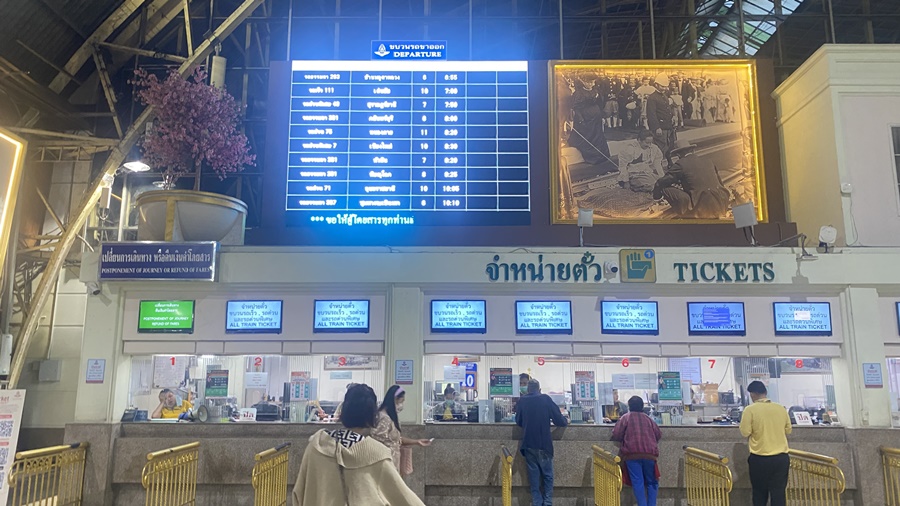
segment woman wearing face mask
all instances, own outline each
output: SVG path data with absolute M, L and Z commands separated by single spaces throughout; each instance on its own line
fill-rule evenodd
M 371 434 L 372 438 L 382 443 L 391 450 L 394 466 L 401 472 L 401 446 L 411 446 L 416 445 L 424 447 L 431 445 L 431 440 L 423 439 L 411 439 L 402 437 L 398 416 L 398 412 L 403 410 L 405 399 L 405 390 L 396 384 L 389 388 L 379 409 L 377 423 Z

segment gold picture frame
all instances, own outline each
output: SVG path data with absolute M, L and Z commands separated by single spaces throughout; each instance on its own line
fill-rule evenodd
M 753 201 L 759 222 L 768 221 L 763 164 L 756 63 L 752 60 L 720 60 L 586 61 L 558 60 L 549 62 L 551 214 L 551 224 L 576 224 L 579 208 L 593 209 L 595 224 L 671 223 L 676 224 L 732 223 L 731 206 Z M 646 107 L 659 111 L 664 99 L 671 111 L 671 128 L 651 131 L 653 148 L 638 143 L 639 131 L 648 130 L 652 119 L 655 125 L 664 124 L 663 115 L 652 112 L 648 121 Z M 706 188 L 690 188 L 710 179 L 702 174 L 715 174 L 719 184 L 705 184 Z M 620 153 L 633 160 L 620 164 Z

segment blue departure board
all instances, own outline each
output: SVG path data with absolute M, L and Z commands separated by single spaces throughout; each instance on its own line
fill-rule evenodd
M 392 226 L 425 225 L 530 225 L 530 202 L 527 61 L 293 61 L 286 203 L 287 225 L 369 225 Z

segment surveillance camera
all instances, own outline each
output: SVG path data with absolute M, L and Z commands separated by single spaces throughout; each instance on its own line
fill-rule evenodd
M 100 284 L 96 282 L 87 282 L 86 285 L 88 291 L 91 295 L 96 296 L 100 294 L 102 290 Z
M 610 274 L 614 274 L 618 273 L 619 270 L 619 266 L 617 262 L 612 261 L 608 261 L 604 262 L 604 271 Z

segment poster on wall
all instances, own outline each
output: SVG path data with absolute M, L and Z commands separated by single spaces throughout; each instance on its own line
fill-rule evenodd
M 158 355 L 153 357 L 153 388 L 177 388 L 185 385 L 189 377 L 190 356 L 172 356 Z
M 680 372 L 658 372 L 658 397 L 661 404 L 665 402 L 679 404 L 682 402 L 682 391 L 681 376 Z
M 596 400 L 596 390 L 595 375 L 594 371 L 575 371 L 575 400 L 579 401 Z
M 551 145 L 552 223 L 576 223 L 579 208 L 593 209 L 595 223 L 625 221 L 687 223 L 733 221 L 731 206 L 753 201 L 759 222 L 766 220 L 755 62 L 749 60 L 721 62 L 659 61 L 652 62 L 551 61 Z
M 310 372 L 306 371 L 292 371 L 290 377 L 290 401 L 305 401 L 310 399 Z
M 490 368 L 489 373 L 489 395 L 492 397 L 508 397 L 513 395 L 513 375 L 512 368 Z
M 9 491 L 8 475 L 14 463 L 24 404 L 25 390 L 5 390 L 0 393 L 0 504 L 6 504 Z
M 219 397 L 228 397 L 228 391 L 229 371 L 226 369 L 211 369 L 207 371 L 206 378 L 206 383 L 204 392 L 206 398 Z

